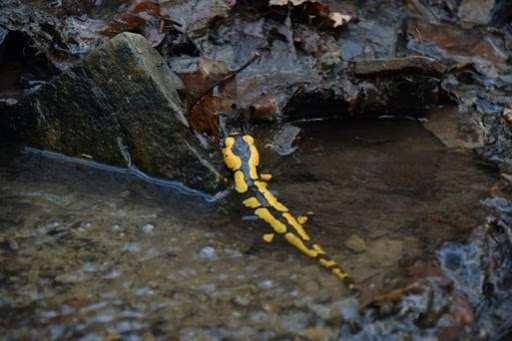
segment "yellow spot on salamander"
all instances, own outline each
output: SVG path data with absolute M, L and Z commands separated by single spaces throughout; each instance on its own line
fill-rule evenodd
M 262 173 L 264 174 L 260 174 L 260 179 L 264 181 L 268 181 L 271 180 L 272 176 L 273 175 L 266 173 Z
M 308 217 L 306 216 L 299 216 L 298 218 L 297 216 L 297 220 L 300 224 L 304 225 L 303 224 L 307 223 L 308 219 Z
M 233 137 L 227 137 L 225 140 L 225 148 L 222 149 L 223 157 L 224 162 L 228 168 L 234 171 L 239 169 L 242 165 L 242 161 L 241 161 L 240 157 L 239 157 L 233 153 L 232 148 L 234 144 L 235 140 Z
M 297 221 L 290 213 L 286 212 L 281 215 L 287 220 L 287 221 L 296 231 L 303 240 L 310 240 L 309 236 L 304 229 L 302 225 L 300 225 Z
M 244 135 L 243 138 L 244 141 L 250 145 L 254 145 L 254 138 L 252 136 L 248 135 Z
M 271 206 L 275 209 L 282 212 L 287 212 L 288 208 L 278 201 L 276 197 L 270 193 L 267 189 L 267 184 L 263 182 L 259 181 L 255 181 L 254 183 L 258 190 L 264 197 Z
M 274 217 L 267 208 L 259 208 L 255 210 L 255 214 L 260 218 L 266 222 L 271 225 L 275 232 L 280 233 L 285 233 L 287 229 L 285 225 Z
M 337 264 L 336 263 L 334 260 L 329 260 L 329 261 L 324 259 L 320 259 L 319 262 L 321 265 L 327 268 L 329 268 Z
M 286 237 L 287 241 L 298 249 L 303 253 L 312 258 L 314 258 L 318 256 L 318 252 L 314 250 L 307 248 L 307 247 L 302 241 L 302 240 L 293 234 L 289 232 L 285 234 L 285 239 Z
M 244 176 L 243 172 L 239 171 L 236 171 L 234 174 L 235 186 L 235 190 L 240 193 L 244 193 L 247 192 L 248 188 L 248 186 L 244 178 Z
M 243 201 L 243 203 L 246 207 L 251 208 L 256 208 L 260 206 L 261 206 L 261 204 L 256 197 L 251 197 Z
M 232 148 L 235 142 L 235 138 L 230 136 L 226 138 L 224 142 L 226 148 Z
M 318 251 L 319 254 L 325 254 L 325 252 L 318 244 L 314 244 L 313 247 L 316 251 Z
M 268 243 L 271 243 L 275 235 L 276 234 L 271 233 L 269 234 L 264 234 L 263 236 L 263 240 Z
M 339 268 L 336 268 L 332 270 L 332 272 L 337 278 L 341 280 L 342 280 L 349 276 Z
M 250 178 L 254 180 L 258 178 L 257 167 L 259 164 L 259 153 L 257 149 L 254 144 L 254 139 L 249 135 L 244 135 L 242 139 L 248 144 L 250 153 L 250 157 L 248 161 L 249 169 L 249 174 Z

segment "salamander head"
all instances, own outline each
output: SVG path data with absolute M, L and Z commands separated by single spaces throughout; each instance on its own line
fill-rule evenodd
M 240 193 L 245 193 L 254 184 L 253 180 L 255 180 L 259 177 L 257 169 L 259 162 L 259 154 L 254 144 L 254 139 L 249 135 L 238 135 L 232 134 L 224 139 L 224 148 L 222 148 L 223 159 L 226 166 L 233 172 L 235 185 L 235 190 Z
M 259 155 L 257 150 L 254 146 L 254 139 L 249 135 L 232 134 L 224 139 L 224 146 L 222 150 L 224 163 L 233 172 L 243 168 L 244 165 L 251 166 L 258 166 L 255 163 L 255 158 L 259 160 Z

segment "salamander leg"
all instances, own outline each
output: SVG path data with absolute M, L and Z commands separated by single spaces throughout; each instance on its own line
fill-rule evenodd
M 308 212 L 304 214 L 297 217 L 297 221 L 301 224 L 306 224 L 308 220 L 311 220 L 314 215 L 314 212 L 310 211 L 308 211 Z
M 298 215 L 297 220 L 301 225 L 305 224 L 308 220 L 308 217 L 306 216 L 299 216 Z
M 260 173 L 259 176 L 261 180 L 267 182 L 271 180 L 272 176 L 271 174 L 265 173 Z
M 263 236 L 263 240 L 268 243 L 271 243 L 275 235 L 274 233 L 270 233 L 268 234 L 264 234 Z

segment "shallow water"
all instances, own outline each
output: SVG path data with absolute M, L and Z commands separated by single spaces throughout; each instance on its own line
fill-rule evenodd
M 212 204 L 122 175 L 104 172 L 60 161 L 26 155 L 14 161 L 3 162 L 0 174 L 0 333 L 14 339 L 25 337 L 98 339 L 103 337 L 135 339 L 169 336 L 191 339 L 294 337 L 300 335 L 310 338 L 332 338 L 340 334 L 339 322 L 356 313 L 357 306 L 336 279 L 283 242 L 264 243 L 260 236 L 268 228 L 259 221 L 253 221 L 240 206 L 236 195 L 229 195 L 223 202 Z M 294 213 L 315 212 L 312 221 L 307 224 L 310 234 L 359 281 L 378 287 L 397 276 L 415 259 L 432 257 L 443 241 L 462 241 L 487 216 L 487 209 L 478 203 L 496 180 L 496 172 L 469 153 L 450 152 L 415 122 L 387 121 L 362 122 L 326 121 L 305 124 L 302 143 L 295 154 L 282 158 L 268 150 L 262 152 L 262 166 L 274 175 L 271 186 Z M 364 250 L 356 254 L 344 244 L 353 234 L 365 241 Z M 261 146 L 270 141 L 264 135 L 256 142 Z

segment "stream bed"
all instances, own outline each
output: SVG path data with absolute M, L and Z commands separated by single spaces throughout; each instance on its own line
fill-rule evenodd
M 339 326 L 358 312 L 358 301 L 350 296 L 336 279 L 283 241 L 266 244 L 261 237 L 269 228 L 244 210 L 235 193 L 218 202 L 211 203 L 142 181 L 129 175 L 115 174 L 32 154 L 25 154 L 0 164 L 0 333 L 10 338 L 107 340 L 198 339 L 260 339 L 281 338 L 334 339 L 350 332 Z M 301 123 L 303 131 L 299 149 L 289 156 L 280 157 L 263 146 L 269 142 L 263 135 L 256 143 L 262 151 L 261 168 L 274 174 L 270 186 L 295 214 L 315 212 L 306 226 L 311 235 L 359 282 L 376 291 L 403 274 L 417 260 L 432 260 L 445 241 L 465 242 L 475 228 L 484 222 L 491 210 L 479 202 L 489 197 L 489 190 L 499 177 L 496 169 L 470 152 L 449 151 L 417 122 L 385 120 L 363 121 L 329 121 Z

